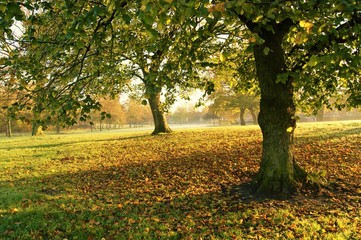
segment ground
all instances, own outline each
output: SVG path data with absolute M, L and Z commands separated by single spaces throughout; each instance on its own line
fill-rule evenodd
M 72 133 L 34 137 L 23 136 L 10 139 L 0 138 L 0 223 L 0 239 L 155 239 L 159 238 L 170 239 L 338 239 L 361 239 L 361 177 L 359 173 L 361 165 L 361 121 L 315 124 L 300 124 L 296 131 L 295 152 L 300 165 L 313 174 L 309 176 L 323 182 L 324 186 L 317 192 L 304 191 L 288 199 L 279 200 L 265 199 L 260 200 L 232 193 L 241 184 L 249 182 L 258 170 L 261 153 L 261 134 L 258 127 L 231 127 L 179 130 L 169 135 L 149 136 L 148 132 L 125 133 L 121 132 L 83 133 Z

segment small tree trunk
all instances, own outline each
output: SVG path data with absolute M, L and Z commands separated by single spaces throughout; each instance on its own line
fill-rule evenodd
M 56 133 L 59 134 L 60 134 L 61 128 L 60 123 L 58 120 L 56 123 Z
M 253 124 L 258 124 L 257 116 L 253 108 L 250 108 L 249 110 L 251 114 L 252 118 Z
M 9 117 L 7 117 L 6 122 L 6 135 L 7 137 L 11 137 L 12 135 L 11 120 Z
M 38 136 L 43 134 L 42 127 L 37 123 L 35 121 L 32 125 L 32 136 Z
M 324 106 L 322 106 L 317 112 L 316 117 L 316 121 L 319 121 L 317 122 L 322 121 L 324 120 Z
M 289 77 L 285 83 L 277 82 L 277 75 L 284 73 L 286 66 L 284 56 L 284 52 L 281 46 L 282 40 L 285 33 L 282 27 L 276 25 L 273 32 L 263 29 L 261 36 L 265 41 L 263 45 L 259 45 L 255 46 L 254 51 L 258 78 L 261 91 L 261 95 L 259 121 L 263 136 L 263 149 L 261 165 L 256 180 L 257 193 L 262 194 L 288 195 L 294 191 L 299 182 L 305 182 L 307 174 L 294 162 L 293 149 L 293 134 L 296 124 L 294 117 L 295 111 L 295 106 L 293 100 L 293 92 L 292 79 Z
M 160 98 L 160 92 L 156 92 L 158 93 L 151 94 L 148 100 L 151 110 L 154 122 L 154 130 L 151 135 L 155 135 L 161 133 L 168 133 L 172 132 L 172 131 L 169 126 L 163 110 L 162 110 Z
M 244 108 L 240 108 L 240 125 L 245 126 L 246 124 L 244 117 L 246 109 Z

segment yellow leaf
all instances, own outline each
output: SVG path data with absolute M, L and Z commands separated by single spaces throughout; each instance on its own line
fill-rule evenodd
M 289 132 L 289 133 L 293 131 L 293 127 L 289 127 L 288 129 L 287 127 L 287 132 Z
M 309 33 L 310 33 L 311 30 L 313 26 L 313 23 L 303 20 L 299 22 L 299 24 L 302 28 L 306 29 L 306 32 Z
M 16 208 L 12 208 L 11 211 L 11 213 L 17 213 L 18 211 L 18 209 Z
M 293 42 L 298 45 L 302 44 L 308 41 L 307 34 L 303 32 L 301 32 L 297 34 Z
M 160 222 L 160 219 L 157 217 L 152 217 L 152 220 L 156 222 Z
M 223 2 L 224 3 L 219 3 L 215 4 L 214 9 L 215 11 L 220 12 L 224 12 L 225 10 L 225 3 Z
M 249 38 L 249 42 L 252 43 L 256 43 L 257 41 L 256 37 L 254 36 L 252 36 Z
M 226 61 L 226 57 L 223 52 L 222 54 L 221 52 L 220 57 L 220 61 L 222 62 Z
M 164 29 L 164 25 L 162 23 L 158 23 L 157 26 L 158 31 L 163 31 Z

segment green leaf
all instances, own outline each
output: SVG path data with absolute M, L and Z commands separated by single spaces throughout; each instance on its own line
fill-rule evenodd
M 268 47 L 265 47 L 263 51 L 264 55 L 268 56 L 267 55 L 269 54 L 270 50 Z
M 284 84 L 288 81 L 289 77 L 289 73 L 284 73 L 282 74 L 278 74 L 277 77 L 276 83 L 282 83 Z
M 271 8 L 267 13 L 267 18 L 271 19 L 275 19 L 276 17 L 277 12 L 278 12 L 277 8 Z
M 79 48 L 83 48 L 85 46 L 84 42 L 80 39 L 78 39 L 76 43 L 76 46 Z
M 319 62 L 319 58 L 317 56 L 313 55 L 312 55 L 310 59 L 306 65 L 312 67 L 316 66 Z
M 240 7 L 238 6 L 242 6 L 245 2 L 245 0 L 238 0 L 237 2 L 236 0 L 235 6 Z
M 244 3 L 242 6 L 243 9 L 245 13 L 245 15 L 249 15 L 248 16 L 252 14 L 253 14 L 254 10 L 254 9 L 253 5 L 248 3 Z
M 156 30 L 152 29 L 147 29 L 147 33 L 151 38 L 155 38 L 154 39 L 159 37 L 159 34 Z
M 132 19 L 129 15 L 126 14 L 122 16 L 122 17 L 125 22 L 125 23 L 129 24 L 130 23 Z
M 154 22 L 155 22 L 153 17 L 149 15 L 145 15 L 144 18 L 144 22 L 149 25 L 152 26 Z

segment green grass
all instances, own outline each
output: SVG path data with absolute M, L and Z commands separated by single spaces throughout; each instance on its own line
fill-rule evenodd
M 258 127 L 221 127 L 185 130 L 179 130 L 169 135 L 149 136 L 147 132 L 138 131 L 133 133 L 115 132 L 48 135 L 37 137 L 20 136 L 9 139 L 4 137 L 0 138 L 0 233 L 0 239 L 227 239 L 361 239 L 361 190 L 360 163 L 361 121 L 317 124 L 300 124 L 296 131 L 295 150 L 297 158 L 303 167 L 332 186 L 323 190 L 317 195 L 306 192 L 287 200 L 241 201 L 238 197 L 223 195 L 219 185 L 231 186 L 249 181 L 258 170 L 261 153 L 261 134 Z

